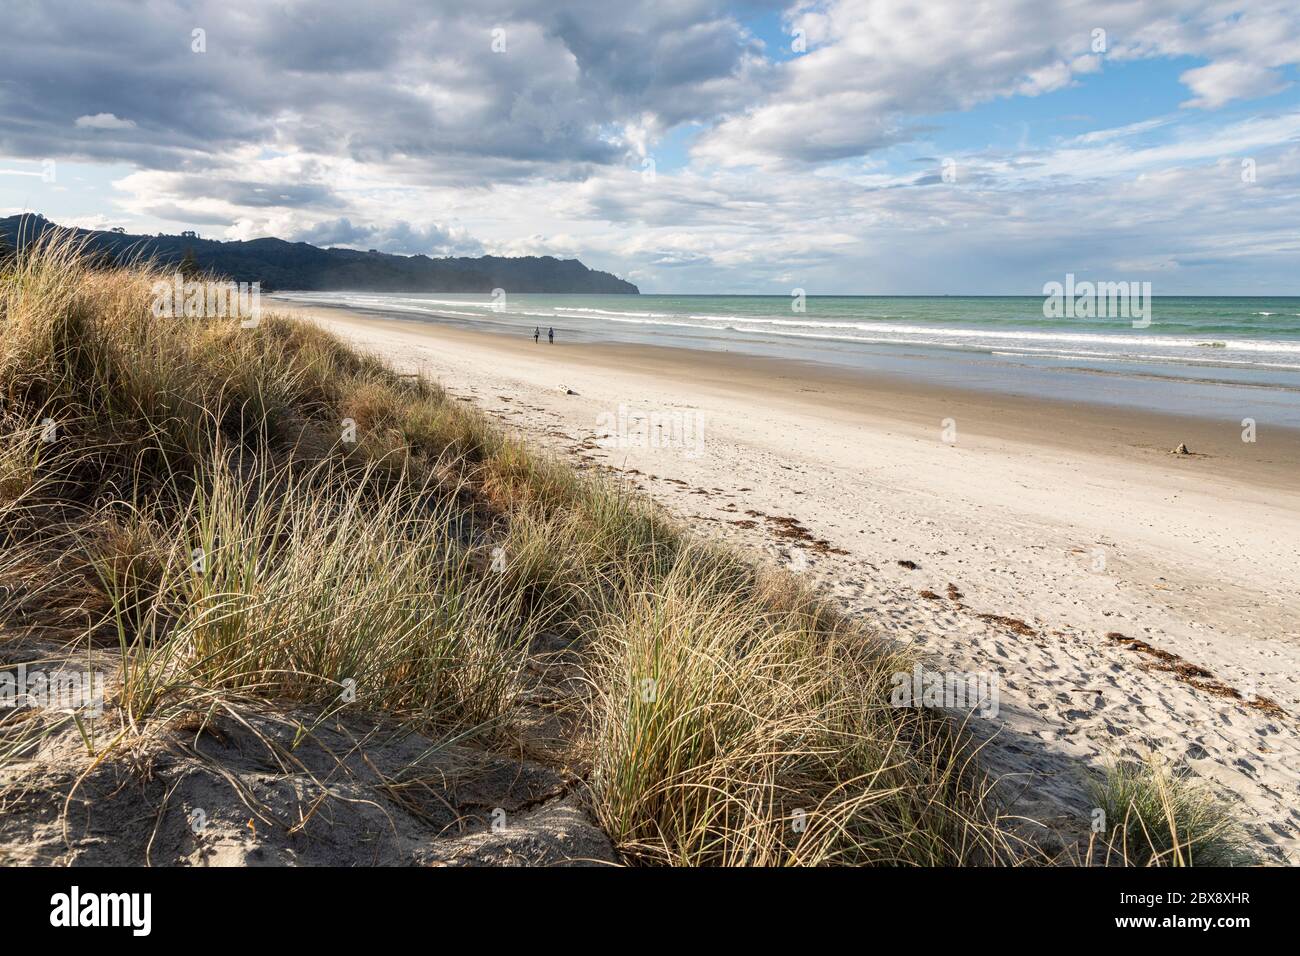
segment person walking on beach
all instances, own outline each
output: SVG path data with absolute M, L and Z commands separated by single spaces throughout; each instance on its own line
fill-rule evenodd
M 549 344 L 554 344 L 554 330 L 551 326 L 548 330 L 548 340 Z
M 535 327 L 534 332 L 534 338 L 535 344 L 539 342 L 540 331 L 539 327 Z

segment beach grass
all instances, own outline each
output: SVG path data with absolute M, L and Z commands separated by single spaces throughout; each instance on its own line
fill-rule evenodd
M 1141 761 L 1114 761 L 1093 781 L 1092 794 L 1098 808 L 1104 813 L 1104 824 L 1092 852 L 1095 861 L 1110 865 L 1143 866 L 1193 866 L 1214 867 L 1251 865 L 1258 862 L 1231 807 L 1202 784 L 1191 779 L 1186 769 L 1168 765 L 1158 754 L 1150 753 Z
M 427 380 L 399 375 L 310 324 L 270 315 L 249 329 L 236 320 L 154 316 L 151 288 L 171 277 L 148 263 L 111 266 L 89 262 L 74 242 L 52 235 L 15 258 L 0 278 L 0 586 L 32 597 L 0 619 L 9 632 L 55 636 L 69 648 L 109 648 L 121 669 L 109 716 L 135 741 L 179 716 L 250 700 L 331 715 L 364 714 L 491 751 L 517 744 L 520 696 L 531 647 L 541 638 L 564 641 L 578 660 L 577 718 L 557 760 L 580 777 L 590 811 L 628 862 L 672 865 L 987 864 L 1018 859 L 968 741 L 941 712 L 889 704 L 891 675 L 911 670 L 912 660 L 832 609 L 799 580 L 701 540 L 627 487 L 541 454 Z

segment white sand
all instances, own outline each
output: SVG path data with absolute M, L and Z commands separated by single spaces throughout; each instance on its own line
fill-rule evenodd
M 610 465 L 705 534 L 718 535 L 811 575 L 851 613 L 923 651 L 936 668 L 1000 674 L 1000 713 L 971 723 L 980 736 L 994 735 L 985 760 L 1020 797 L 1022 811 L 1063 829 L 1086 830 L 1090 808 L 1079 769 L 1152 749 L 1186 764 L 1240 804 L 1238 811 L 1269 860 L 1296 862 L 1300 839 L 1300 614 L 1300 482 L 1248 481 L 1230 474 L 1232 462 L 1169 457 L 1178 435 L 1142 447 L 1110 441 L 1101 424 L 1069 441 L 1049 414 L 1000 427 L 997 412 L 976 414 L 950 398 L 921 401 L 926 414 L 892 414 L 864 399 L 860 409 L 833 394 L 812 370 L 779 375 L 738 358 L 729 374 L 692 363 L 691 357 L 628 359 L 632 351 L 526 343 L 413 323 L 385 322 L 317 309 L 317 320 L 404 370 L 425 372 L 537 442 L 583 461 Z M 621 404 L 640 412 L 702 414 L 704 439 L 697 456 L 673 447 L 591 448 Z M 1147 666 L 1155 658 L 1106 637 L 1111 631 L 1142 640 L 1204 669 L 1246 698 L 1235 700 Z M 765 516 L 791 517 L 843 554 L 826 553 L 777 536 Z M 1025 636 L 979 613 L 1020 619 L 1036 632 Z M 1285 716 L 1246 705 L 1256 694 L 1277 701 Z M 957 421 L 956 444 L 943 441 L 941 417 Z M 964 595 L 955 602 L 945 596 L 950 582 Z

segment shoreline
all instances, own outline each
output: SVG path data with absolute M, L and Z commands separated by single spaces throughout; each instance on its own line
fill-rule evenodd
M 1021 326 L 1003 316 L 1005 299 L 996 296 L 997 308 L 978 305 L 975 300 L 922 298 L 925 307 L 868 307 L 862 316 L 845 307 L 851 300 L 831 297 L 829 311 L 779 318 L 750 298 L 704 297 L 710 304 L 688 306 L 686 297 L 664 296 L 664 305 L 635 306 L 598 296 L 584 306 L 580 297 L 520 296 L 499 311 L 481 301 L 419 294 L 279 293 L 295 305 L 345 308 L 383 320 L 428 322 L 446 328 L 527 340 L 536 325 L 555 327 L 565 345 L 634 346 L 792 361 L 845 372 L 867 381 L 1064 402 L 1239 423 L 1248 418 L 1267 428 L 1286 427 L 1300 432 L 1300 367 L 1295 360 L 1300 343 L 1260 338 L 1241 327 L 1237 336 L 1220 326 L 1197 329 L 1206 311 L 1183 300 L 1168 321 L 1189 323 L 1176 331 L 1136 331 L 1068 322 L 1037 329 L 1031 317 Z M 1240 303 L 1226 307 L 1226 325 L 1241 324 L 1244 308 Z
M 1254 445 L 1242 443 L 1240 425 L 903 383 L 795 362 L 646 346 L 535 343 L 415 321 L 375 318 L 341 309 L 277 304 L 269 310 L 311 319 L 402 370 L 426 374 L 530 441 L 584 468 L 606 472 L 654 499 L 693 529 L 810 577 L 848 613 L 920 654 L 927 666 L 997 676 L 1002 702 L 996 719 L 971 721 L 987 765 L 1011 792 L 1017 811 L 1059 827 L 1088 826 L 1087 772 L 1152 750 L 1184 764 L 1235 804 L 1253 839 L 1273 863 L 1300 860 L 1300 622 L 1296 595 L 1300 593 L 1300 434 L 1281 429 L 1261 430 Z M 704 427 L 699 445 L 605 441 L 608 423 L 639 415 L 698 416 Z M 943 440 L 943 419 L 955 424 L 955 442 Z M 1181 441 L 1197 455 L 1168 454 Z
M 1255 443 L 1242 442 L 1242 426 L 1238 420 L 1125 408 L 1096 402 L 1077 402 L 914 381 L 901 374 L 829 365 L 810 360 L 668 346 L 619 343 L 559 343 L 564 361 L 546 350 L 554 347 L 493 332 L 477 332 L 415 318 L 405 319 L 337 306 L 307 306 L 273 298 L 273 311 L 323 315 L 356 320 L 395 332 L 435 336 L 451 342 L 495 348 L 514 356 L 559 365 L 576 357 L 594 365 L 664 378 L 680 377 L 722 393 L 768 395 L 778 391 L 784 400 L 829 412 L 870 414 L 903 427 L 940 434 L 943 420 L 953 416 L 959 429 L 976 435 L 1055 446 L 1070 451 L 1112 456 L 1131 461 L 1162 462 L 1180 443 L 1188 446 L 1200 477 L 1223 478 L 1285 491 L 1295 491 L 1300 484 L 1300 429 L 1278 426 L 1258 427 Z

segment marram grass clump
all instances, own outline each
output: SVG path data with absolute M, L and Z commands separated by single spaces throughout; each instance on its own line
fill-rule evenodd
M 1093 860 L 1112 865 L 1143 866 L 1192 866 L 1213 867 L 1251 865 L 1258 862 L 1231 808 L 1204 785 L 1193 780 L 1185 768 L 1171 767 L 1153 752 L 1142 761 L 1116 761 L 1093 781 L 1092 794 L 1104 822 L 1092 853 Z
M 541 638 L 564 641 L 578 660 L 573 721 L 559 761 L 581 778 L 592 812 L 630 862 L 689 865 L 948 864 L 1007 862 L 1014 858 L 968 748 L 948 720 L 932 712 L 889 706 L 890 676 L 911 663 L 828 607 L 787 574 L 761 571 L 730 552 L 698 540 L 628 489 L 537 453 L 428 381 L 399 376 L 310 324 L 272 316 L 247 329 L 234 319 L 155 317 L 149 290 L 164 274 L 148 264 L 93 266 L 69 240 L 53 237 L 21 253 L 0 280 L 0 586 L 34 598 L 0 616 L 1 633 L 51 636 L 70 648 L 111 648 L 120 665 L 114 712 L 134 741 L 177 716 L 250 700 L 333 715 L 349 709 L 483 749 L 519 747 L 518 713 L 532 646 Z

